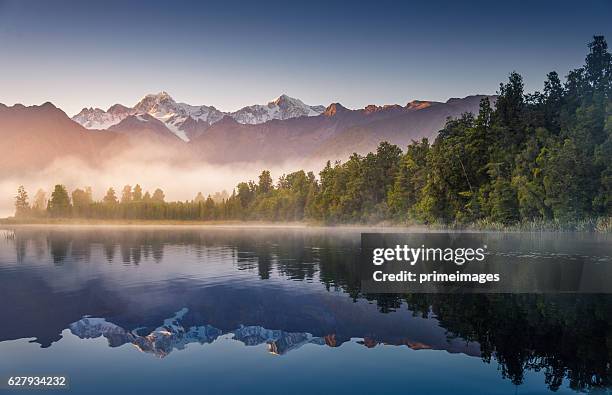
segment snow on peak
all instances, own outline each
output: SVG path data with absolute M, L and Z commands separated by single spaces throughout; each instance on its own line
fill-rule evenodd
M 138 113 L 147 113 L 151 114 L 156 113 L 164 113 L 173 112 L 177 110 L 177 104 L 168 93 L 163 91 L 156 94 L 149 94 L 144 97 L 141 101 L 134 106 L 134 110 Z
M 278 98 L 271 102 L 269 103 L 273 103 L 279 106 L 284 105 L 288 103 L 298 103 L 303 105 L 304 104 L 300 100 L 296 99 L 290 97 L 285 94 L 281 94 Z
M 245 124 L 260 124 L 275 119 L 283 120 L 293 118 L 304 116 L 314 116 L 319 115 L 326 109 L 322 106 L 311 106 L 307 105 L 298 99 L 290 97 L 283 93 L 281 96 L 265 105 L 256 105 L 248 106 L 230 114 L 237 122 Z
M 105 129 L 120 122 L 122 120 L 130 114 L 126 113 L 125 115 L 109 111 L 107 112 L 99 108 L 83 108 L 79 113 L 72 118 L 75 121 L 88 129 Z
M 324 337 L 316 337 L 307 332 L 289 332 L 278 329 L 270 329 L 256 325 L 239 325 L 235 330 L 225 331 L 207 324 L 203 325 L 187 325 L 192 319 L 184 319 L 189 312 L 188 308 L 182 308 L 171 317 L 163 320 L 161 325 L 152 330 L 141 327 L 129 330 L 103 318 L 86 316 L 68 326 L 71 333 L 82 339 L 106 338 L 110 347 L 117 347 L 127 344 L 131 344 L 141 351 L 162 358 L 177 350 L 184 350 L 187 345 L 195 343 L 204 344 L 209 344 L 215 341 L 224 334 L 232 336 L 228 338 L 248 346 L 266 344 L 269 352 L 279 355 L 285 354 L 308 344 L 313 344 L 322 346 L 327 344 Z
M 84 108 L 79 114 L 75 115 L 72 119 L 88 129 L 105 129 L 117 124 L 130 115 L 142 115 L 147 114 L 163 122 L 169 130 L 185 141 L 189 141 L 189 136 L 186 132 L 189 127 L 200 121 L 209 126 L 221 120 L 226 116 L 233 118 L 236 122 L 244 124 L 258 124 L 277 119 L 282 120 L 305 116 L 317 116 L 325 111 L 325 106 L 310 106 L 297 99 L 284 94 L 264 105 L 259 104 L 248 106 L 234 112 L 223 112 L 218 110 L 213 106 L 202 105 L 198 106 L 177 102 L 165 91 L 145 95 L 138 103 L 131 108 L 118 104 L 113 105 L 106 111 L 96 108 Z

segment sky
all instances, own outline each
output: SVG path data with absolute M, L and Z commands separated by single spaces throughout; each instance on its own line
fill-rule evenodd
M 50 101 L 72 116 L 85 107 L 107 108 L 116 102 L 132 106 L 147 93 L 166 91 L 176 100 L 196 105 L 213 105 L 222 111 L 234 111 L 246 105 L 266 103 L 284 93 L 310 104 L 341 103 L 350 108 L 361 108 L 368 104 L 405 104 L 413 99 L 443 101 L 472 94 L 493 94 L 513 69 L 522 74 L 528 91 L 541 89 L 546 73 L 555 69 L 563 76 L 571 69 L 582 66 L 587 50 L 586 45 L 594 34 L 604 34 L 612 43 L 612 1 L 515 1 L 511 2 L 479 1 L 310 1 L 143 1 L 56 1 L 0 0 L 0 103 L 32 105 Z

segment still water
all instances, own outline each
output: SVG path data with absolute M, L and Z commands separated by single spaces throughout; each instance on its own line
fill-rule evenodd
M 71 387 L 58 393 L 95 394 L 149 393 L 350 394 L 536 394 L 545 393 L 611 393 L 612 325 L 612 297 L 604 295 L 487 295 L 365 294 L 361 292 L 357 258 L 360 248 L 360 229 L 179 227 L 21 227 L 0 229 L 0 379 L 13 375 L 66 375 Z M 491 234 L 492 238 L 510 237 L 523 249 L 511 255 L 513 260 L 526 256 L 553 259 L 560 254 L 611 264 L 610 236 L 581 234 Z

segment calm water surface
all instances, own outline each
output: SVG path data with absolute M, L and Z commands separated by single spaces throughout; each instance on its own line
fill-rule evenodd
M 360 230 L 302 228 L 62 227 L 20 227 L 0 230 L 0 375 L 69 375 L 70 389 L 59 393 L 97 394 L 150 393 L 372 394 L 416 393 L 421 394 L 536 394 L 545 393 L 611 393 L 612 325 L 612 298 L 603 295 L 368 295 L 361 292 L 356 258 L 360 249 Z M 517 251 L 505 251 L 511 259 L 575 257 L 611 264 L 610 236 L 565 234 L 491 234 L 492 239 L 510 238 Z

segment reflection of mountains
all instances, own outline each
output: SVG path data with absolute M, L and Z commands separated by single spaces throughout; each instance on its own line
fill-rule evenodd
M 172 317 L 165 320 L 162 325 L 147 333 L 146 328 L 137 328 L 133 330 L 127 330 L 103 318 L 85 317 L 69 326 L 70 332 L 82 339 L 97 338 L 101 336 L 106 338 L 110 347 L 116 347 L 130 343 L 143 352 L 150 353 L 162 358 L 174 350 L 183 350 L 187 344 L 193 343 L 204 344 L 213 343 L 220 335 L 233 334 L 232 339 L 240 342 L 247 346 L 254 346 L 266 343 L 270 353 L 281 355 L 307 344 L 326 345 L 332 347 L 339 347 L 343 342 L 338 340 L 334 333 L 320 338 L 306 332 L 289 332 L 281 330 L 267 329 L 261 326 L 246 326 L 242 325 L 231 331 L 225 332 L 210 325 L 184 327 L 183 318 L 188 312 L 188 308 L 183 308 Z M 413 349 L 431 349 L 432 346 L 406 339 L 395 345 L 406 345 Z M 358 343 L 370 348 L 380 344 L 376 339 L 366 338 Z M 472 352 L 476 352 L 478 347 L 472 347 Z
M 247 344 L 270 343 L 272 351 L 283 353 L 307 339 L 323 339 L 328 346 L 339 345 L 356 337 L 367 347 L 382 343 L 480 355 L 485 362 L 497 361 L 502 375 L 520 385 L 527 371 L 544 371 L 547 386 L 554 391 L 566 382 L 577 391 L 609 388 L 612 384 L 612 297 L 608 295 L 529 295 L 493 294 L 468 295 L 420 294 L 363 294 L 357 262 L 359 254 L 359 232 L 328 229 L 144 228 L 40 228 L 15 228 L 15 234 L 0 240 L 0 317 L 20 317 L 0 326 L 0 341 L 32 337 L 45 348 L 61 338 L 61 331 L 68 327 L 85 337 L 106 335 L 110 345 L 132 343 L 140 348 L 161 355 L 192 342 L 207 342 L 219 331 Z M 610 235 L 487 233 L 487 245 L 493 250 L 508 253 L 526 251 L 557 259 L 558 255 L 609 259 Z M 180 318 L 181 330 L 173 332 L 158 326 L 184 306 L 190 311 Z M 108 318 L 106 322 L 80 321 L 86 315 Z
M 145 335 L 139 333 L 143 328 L 139 328 L 129 331 L 113 323 L 107 321 L 103 318 L 94 318 L 86 317 L 69 325 L 72 333 L 82 339 L 95 338 L 102 336 L 107 339 L 110 347 L 116 347 L 130 343 L 143 352 L 151 353 L 161 357 L 168 355 L 174 349 L 183 350 L 187 344 L 194 343 L 204 344 L 213 342 L 223 332 L 209 325 L 186 328 L 181 325 L 181 319 L 188 310 L 183 308 L 171 318 L 164 320 L 163 325 Z

